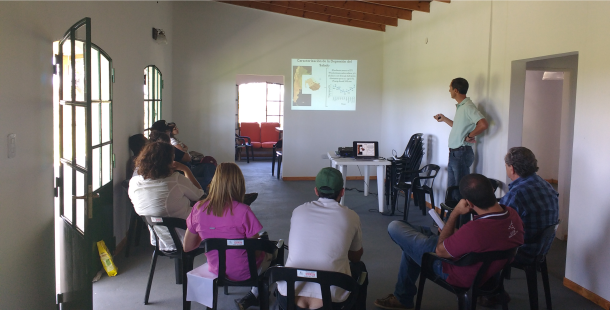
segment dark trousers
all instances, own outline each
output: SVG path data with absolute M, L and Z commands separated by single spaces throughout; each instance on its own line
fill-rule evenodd
M 351 309 L 347 309 L 345 302 L 337 303 L 332 303 L 333 310 L 366 310 L 366 304 L 368 284 L 368 275 L 367 275 L 362 285 L 359 285 L 359 291 L 356 297 L 356 301 L 354 305 Z M 362 261 L 354 263 L 350 261 L 350 268 L 353 279 L 357 281 L 362 272 L 366 272 L 368 273 L 365 265 Z M 283 310 L 287 309 L 287 297 L 280 294 L 276 290 L 277 301 L 276 301 L 279 306 L 279 309 Z M 295 305 L 295 309 L 300 310 L 308 310 L 299 307 Z M 316 310 L 320 310 L 323 308 L 315 309 Z

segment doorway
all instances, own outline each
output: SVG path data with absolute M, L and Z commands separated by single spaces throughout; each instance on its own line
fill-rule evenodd
M 513 61 L 512 68 L 507 149 L 516 146 L 524 146 L 532 149 L 538 160 L 539 175 L 554 184 L 559 194 L 559 217 L 562 221 L 558 227 L 556 237 L 562 240 L 566 240 L 568 235 L 569 210 L 571 178 L 575 104 L 578 66 L 578 52 L 570 53 Z M 547 78 L 543 79 L 546 72 Z

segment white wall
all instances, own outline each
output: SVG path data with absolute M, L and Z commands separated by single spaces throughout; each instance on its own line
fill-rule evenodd
M 610 146 L 605 134 L 610 128 L 610 124 L 604 121 L 604 116 L 609 115 L 610 77 L 607 73 L 610 69 L 610 42 L 605 38 L 610 22 L 606 17 L 610 10 L 610 2 L 470 2 L 454 1 L 450 4 L 433 2 L 430 14 L 414 13 L 413 22 L 401 22 L 398 28 L 389 28 L 385 37 L 384 57 L 383 112 L 382 119 L 383 135 L 387 137 L 398 129 L 404 133 L 395 144 L 399 148 L 412 132 L 420 131 L 437 137 L 438 145 L 432 160 L 446 166 L 448 152 L 446 146 L 449 129 L 434 121 L 431 116 L 435 113 L 444 113 L 451 118 L 454 108 L 446 92 L 451 78 L 461 76 L 472 82 L 469 94 L 488 118 L 491 126 L 478 144 L 478 160 L 475 171 L 500 180 L 505 180 L 503 157 L 507 149 L 509 105 L 511 97 L 511 78 L 512 61 L 578 51 L 578 85 L 576 97 L 568 246 L 565 277 L 610 301 L 610 264 L 606 258 L 610 253 L 607 236 L 610 232 L 610 193 L 604 187 L 610 180 L 610 164 L 606 159 Z
M 171 3 L 135 2 L 0 2 L 0 108 L 0 180 L 4 180 L 0 188 L 0 234 L 4 237 L 0 242 L 0 263 L 0 309 L 55 309 L 54 255 L 53 174 L 52 65 L 52 42 L 60 39 L 70 26 L 84 17 L 92 17 L 92 40 L 112 57 L 116 74 L 114 89 L 114 151 L 116 155 L 114 211 L 115 215 L 115 234 L 119 242 L 125 234 L 128 217 L 120 182 L 124 177 L 125 166 L 128 156 L 127 137 L 141 131 L 143 124 L 143 68 L 151 63 L 157 65 L 163 73 L 165 82 L 163 113 L 171 118 L 172 77 L 171 58 L 172 24 Z M 155 44 L 151 38 L 151 27 L 163 28 L 168 36 L 169 45 L 163 46 Z M 10 133 L 17 133 L 17 157 L 8 159 L 5 138 Z
M 522 145 L 530 149 L 536 156 L 539 168 L 538 175 L 545 179 L 558 179 L 559 171 L 560 137 L 563 85 L 563 80 L 541 80 L 545 71 L 531 71 L 527 70 L 526 75 L 523 122 L 523 130 Z
M 174 44 L 174 119 L 182 130 L 181 139 L 194 149 L 213 156 L 220 161 L 234 161 L 234 147 L 235 82 L 237 74 L 283 75 L 286 81 L 285 108 L 283 177 L 315 176 L 319 169 L 329 164 L 329 160 L 320 158 L 328 151 L 336 150 L 340 146 L 349 146 L 356 139 L 375 140 L 380 139 L 382 58 L 382 33 L 288 16 L 215 2 L 187 2 L 174 4 L 175 11 L 174 26 L 175 37 Z M 353 59 L 358 60 L 358 95 L 357 110 L 352 112 L 330 111 L 290 111 L 291 58 Z

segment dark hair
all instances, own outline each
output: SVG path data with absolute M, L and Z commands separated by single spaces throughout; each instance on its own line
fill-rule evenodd
M 167 125 L 169 129 L 169 136 L 170 138 L 174 138 L 174 136 L 173 131 L 176 126 L 175 122 L 169 122 L 171 123 L 167 123 Z
M 469 88 L 469 85 L 466 79 L 458 77 L 452 80 L 451 85 L 452 88 L 457 90 L 460 94 L 466 95 L 467 92 Z
M 128 140 L 129 147 L 130 149 L 136 157 L 139 155 L 142 149 L 146 144 L 148 141 L 144 135 L 145 134 L 137 134 L 130 136 Z
M 170 138 L 167 134 L 167 133 L 159 131 L 154 131 L 154 130 L 150 132 L 149 140 L 152 142 L 164 142 L 169 144 L 170 142 Z
M 143 176 L 146 179 L 150 179 L 154 180 L 164 178 L 170 176 L 173 172 L 170 166 L 174 160 L 174 147 L 170 144 L 163 142 L 158 141 L 154 142 L 151 142 L 144 146 L 143 150 L 136 159 L 135 165 L 138 170 L 138 174 Z
M 331 193 L 322 193 L 319 189 L 318 192 L 318 197 L 322 198 L 326 198 L 336 200 L 339 195 L 341 192 L 341 190 Z M 323 186 L 322 188 L 325 188 L 330 189 L 330 187 Z
M 532 151 L 525 147 L 512 147 L 505 156 L 504 160 L 507 166 L 512 166 L 516 173 L 521 177 L 525 177 L 533 174 L 539 170 L 535 156 Z
M 466 199 L 479 208 L 485 210 L 495 205 L 497 202 L 492 185 L 488 178 L 480 174 L 469 174 L 462 178 L 459 183 L 459 190 L 462 197 Z

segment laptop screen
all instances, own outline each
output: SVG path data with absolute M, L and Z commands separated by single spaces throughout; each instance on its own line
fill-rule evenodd
M 375 159 L 379 157 L 378 142 L 376 141 L 354 141 L 353 143 L 354 159 Z

